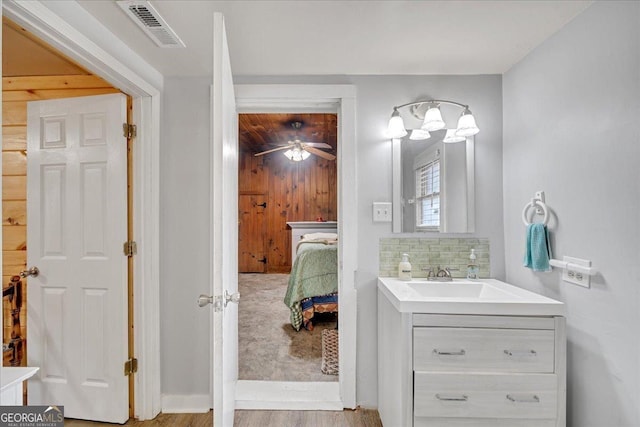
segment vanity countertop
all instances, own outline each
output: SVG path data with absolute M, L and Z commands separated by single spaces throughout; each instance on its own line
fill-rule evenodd
M 378 284 L 379 289 L 399 312 L 408 313 L 461 314 L 521 316 L 531 315 L 540 316 L 565 316 L 565 305 L 561 302 L 552 299 L 495 279 L 481 279 L 477 280 L 459 279 L 454 279 L 450 282 L 427 281 L 426 279 L 414 279 L 410 281 L 403 281 L 397 278 L 387 277 L 379 277 Z
M 39 367 L 2 367 L 2 375 L 1 392 L 32 377 L 38 371 Z

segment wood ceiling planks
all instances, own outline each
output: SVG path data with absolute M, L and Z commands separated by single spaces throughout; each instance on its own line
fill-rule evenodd
M 85 75 L 89 73 L 73 61 L 58 52 L 18 25 L 7 18 L 3 16 L 2 35 L 2 71 L 4 77 L 13 76 L 67 75 Z
M 239 114 L 239 151 L 257 153 L 284 144 L 297 137 L 304 142 L 323 142 L 332 146 L 334 155 L 337 147 L 337 115 L 326 113 L 283 113 L 255 114 Z M 291 124 L 297 121 L 302 123 L 301 129 L 297 130 Z

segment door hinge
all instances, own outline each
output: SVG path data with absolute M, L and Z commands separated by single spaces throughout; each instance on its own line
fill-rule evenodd
M 136 137 L 137 135 L 137 129 L 136 125 L 127 123 L 123 123 L 123 133 L 124 137 L 128 139 L 132 139 Z
M 125 256 L 130 257 L 137 254 L 137 245 L 135 241 L 128 241 L 124 243 L 123 247 L 123 251 Z
M 124 375 L 127 376 L 137 372 L 138 368 L 138 360 L 135 358 L 133 358 L 126 361 L 125 360 L 124 367 Z

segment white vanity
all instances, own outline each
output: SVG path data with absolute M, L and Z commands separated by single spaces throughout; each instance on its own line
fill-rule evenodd
M 488 279 L 474 281 L 455 279 L 451 282 L 430 282 L 423 279 L 404 282 L 396 278 L 378 278 L 378 409 L 384 426 L 549 427 L 565 427 L 566 375 L 566 344 L 564 307 L 562 303 L 496 280 Z

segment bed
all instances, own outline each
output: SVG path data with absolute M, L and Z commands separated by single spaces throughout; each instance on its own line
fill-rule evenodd
M 316 313 L 338 313 L 337 246 L 337 233 L 312 233 L 304 236 L 298 243 L 296 257 L 293 264 L 285 297 L 284 302 L 290 310 L 290 320 L 294 329 L 299 330 L 303 327 L 309 330 L 313 330 L 313 318 Z

